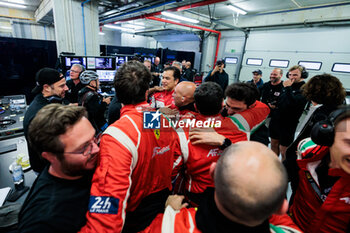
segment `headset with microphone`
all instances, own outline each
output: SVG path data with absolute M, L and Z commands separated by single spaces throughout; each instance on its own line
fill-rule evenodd
M 348 106 L 342 106 L 342 107 L 334 111 L 330 114 L 326 120 L 320 121 L 315 124 L 312 129 L 311 133 L 311 137 L 312 141 L 319 145 L 326 146 L 332 146 L 332 145 L 334 141 L 335 131 L 335 123 L 338 117 L 344 114 L 348 111 L 350 110 Z
M 298 68 L 301 72 L 301 78 L 304 79 L 308 78 L 309 73 L 308 72 L 304 66 L 298 65 Z M 289 78 L 289 70 L 286 74 L 286 77 Z

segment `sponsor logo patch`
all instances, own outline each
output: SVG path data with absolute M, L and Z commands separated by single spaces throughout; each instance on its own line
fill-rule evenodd
M 169 144 L 168 146 L 164 147 L 156 147 L 153 149 L 153 153 L 152 158 L 157 155 L 160 155 L 165 153 L 170 150 Z
M 157 140 L 159 140 L 160 136 L 160 130 L 159 129 L 155 129 L 154 132 L 154 134 Z
M 111 197 L 105 196 L 90 196 L 89 205 L 89 212 L 91 213 L 110 214 L 118 214 L 119 200 L 120 199 Z

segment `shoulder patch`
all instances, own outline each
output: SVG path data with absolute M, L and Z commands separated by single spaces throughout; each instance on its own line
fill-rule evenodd
M 119 200 L 120 199 L 106 196 L 90 196 L 89 205 L 89 211 L 90 213 L 109 214 L 117 214 L 118 212 L 119 204 Z

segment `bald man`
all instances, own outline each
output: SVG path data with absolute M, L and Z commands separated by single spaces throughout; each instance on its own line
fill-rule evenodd
M 191 62 L 187 61 L 185 65 L 185 68 L 183 73 L 183 77 L 187 79 L 189 81 L 193 82 L 194 73 L 192 69 L 191 68 Z
M 182 197 L 176 197 L 169 201 L 164 214 L 159 215 L 144 232 L 300 232 L 286 213 L 288 206 L 287 200 L 285 198 L 287 186 L 287 175 L 283 166 L 274 153 L 266 146 L 257 142 L 247 141 L 245 142 L 238 142 L 227 149 L 220 158 L 217 163 L 213 163 L 210 169 L 210 173 L 214 180 L 215 184 L 215 193 L 208 198 L 206 203 L 198 207 L 198 209 L 193 208 L 185 209 L 181 203 Z M 177 208 L 182 208 L 179 210 L 174 210 Z
M 174 96 L 174 101 L 176 106 L 179 110 L 181 115 L 183 115 L 190 111 L 195 112 L 196 112 L 194 105 L 194 93 L 196 89 L 196 85 L 192 82 L 186 81 L 184 81 L 180 83 L 175 87 Z

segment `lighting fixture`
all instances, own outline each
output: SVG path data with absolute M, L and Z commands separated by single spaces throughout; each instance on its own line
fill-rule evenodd
M 248 13 L 247 12 L 235 6 L 231 5 L 227 5 L 228 8 L 236 12 L 237 13 L 244 15 Z
M 104 27 L 114 29 L 123 31 L 132 32 L 133 32 L 134 34 L 135 30 L 128 28 L 124 28 L 120 26 L 118 26 L 107 24 L 108 25 L 104 25 Z
M 0 2 L 0 6 L 1 5 L 13 8 L 23 8 L 21 9 L 26 8 L 26 6 L 18 4 L 6 2 Z
M 9 2 L 19 4 L 25 4 L 25 1 L 23 0 L 7 0 L 7 2 Z
M 0 29 L 11 30 L 13 29 L 10 27 L 4 26 L 0 26 Z
M 181 16 L 167 12 L 161 12 L 162 15 L 172 18 L 184 21 L 187 21 L 193 23 L 199 23 L 199 20 L 194 19 L 185 17 L 183 16 Z
M 145 29 L 145 27 L 140 25 L 128 24 L 123 24 L 123 27 L 131 29 L 138 30 Z

